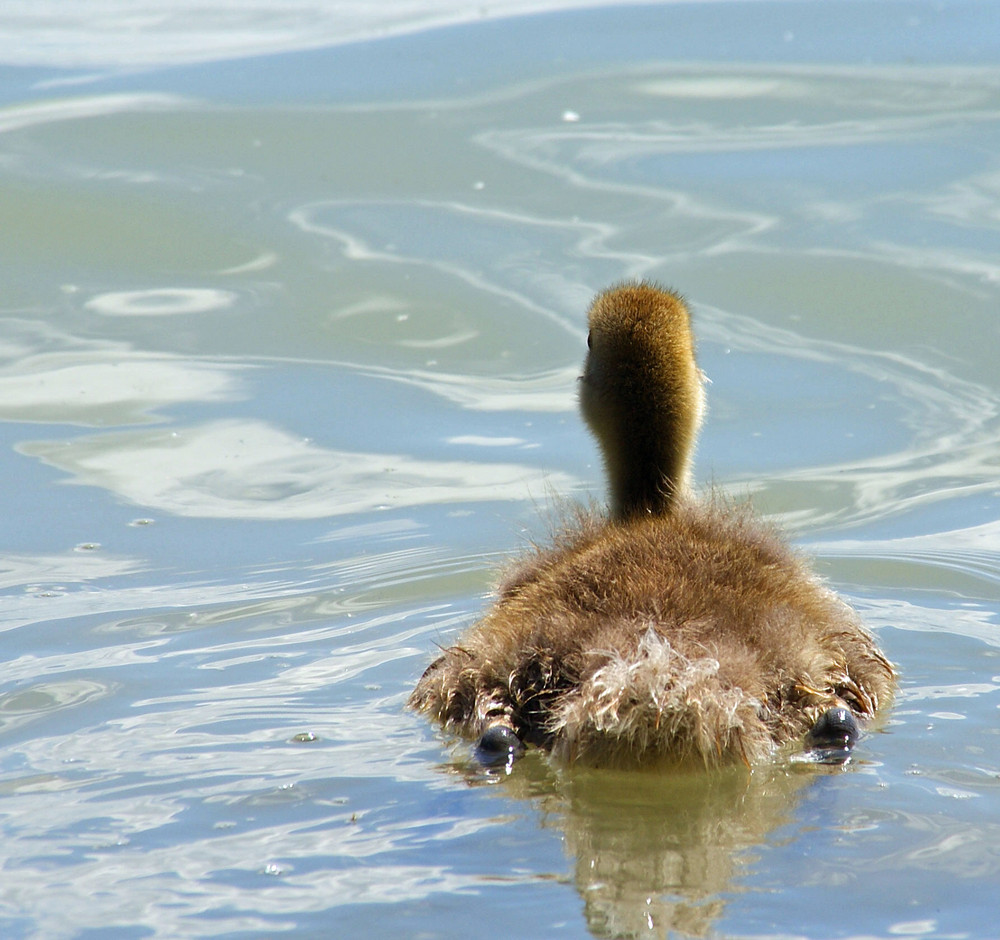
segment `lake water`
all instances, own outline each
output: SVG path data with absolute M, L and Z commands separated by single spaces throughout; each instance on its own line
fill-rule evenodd
M 996 938 L 1000 874 L 1000 29 L 992 4 L 743 2 L 557 9 L 532 16 L 468 16 L 462 3 L 390 4 L 351 31 L 344 3 L 230 9 L 222 4 L 114 4 L 14 4 L 0 36 L 0 464 L 8 506 L 0 521 L 2 937 L 495 937 Z M 575 409 L 586 307 L 594 291 L 625 277 L 653 277 L 690 298 L 711 401 L 696 472 L 779 519 L 871 625 L 903 676 L 891 717 L 841 770 L 792 764 L 709 775 L 569 771 L 532 752 L 508 775 L 477 771 L 467 749 L 403 709 L 409 690 L 434 653 L 484 610 L 495 566 L 547 530 L 546 509 L 560 498 L 602 497 L 601 463 Z

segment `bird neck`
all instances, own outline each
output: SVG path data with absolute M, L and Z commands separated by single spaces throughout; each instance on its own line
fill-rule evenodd
M 674 402 L 674 408 L 656 407 L 659 403 L 628 404 L 624 402 L 612 426 L 603 428 L 598 436 L 609 481 L 611 510 L 614 517 L 621 520 L 648 515 L 668 514 L 678 498 L 683 496 L 690 486 L 692 460 L 702 408 L 701 395 L 697 394 L 694 401 L 684 403 Z
M 581 381 L 580 403 L 584 418 L 600 444 L 609 481 L 611 512 L 616 519 L 668 513 L 690 484 L 692 458 L 704 408 L 703 378 L 696 364 L 688 310 L 676 296 L 642 286 L 601 294 L 591 309 L 587 359 Z

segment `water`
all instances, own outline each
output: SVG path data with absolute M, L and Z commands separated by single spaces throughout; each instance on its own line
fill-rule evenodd
M 429 28 L 426 18 L 465 16 L 455 5 L 385 5 L 382 17 L 337 37 L 337 5 L 248 10 L 235 25 L 206 3 L 159 33 L 157 5 L 66 21 L 54 6 L 10 15 L 0 85 L 0 429 L 8 511 L 3 515 L 0 799 L 4 852 L 0 929 L 4 937 L 441 936 L 994 937 L 1000 856 L 1000 762 L 995 754 L 1000 685 L 1000 384 L 996 376 L 1000 170 L 1000 38 L 987 3 L 709 3 L 561 11 Z M 409 689 L 432 655 L 482 610 L 495 566 L 545 527 L 552 500 L 602 494 L 600 461 L 574 410 L 586 304 L 594 291 L 621 277 L 659 278 L 691 298 L 711 404 L 698 458 L 698 479 L 747 495 L 782 523 L 862 612 L 903 674 L 892 716 L 843 771 L 786 766 L 697 777 L 567 771 L 532 753 L 508 777 L 477 772 L 466 749 L 402 709 Z

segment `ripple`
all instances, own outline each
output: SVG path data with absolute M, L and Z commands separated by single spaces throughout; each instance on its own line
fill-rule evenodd
M 87 425 L 131 424 L 148 422 L 151 409 L 181 402 L 230 400 L 241 396 L 236 376 L 247 368 L 234 364 L 135 349 L 129 344 L 108 339 L 97 341 L 78 337 L 46 324 L 12 318 L 5 319 L 3 342 L 0 346 L 0 418 L 5 420 Z
M 849 375 L 859 377 L 890 394 L 903 413 L 898 422 L 909 435 L 902 449 L 815 467 L 769 472 L 768 486 L 788 487 L 789 483 L 807 483 L 811 486 L 843 491 L 843 497 L 836 500 L 837 510 L 826 516 L 811 516 L 807 523 L 813 528 L 833 522 L 860 524 L 953 498 L 959 485 L 963 495 L 992 493 L 996 490 L 997 466 L 995 442 L 1000 434 L 1000 395 L 993 387 L 967 378 L 902 352 L 884 352 L 852 344 L 803 336 L 795 331 L 762 323 L 753 318 L 710 307 L 698 330 L 702 337 L 753 353 L 788 356 L 801 361 L 829 365 Z M 978 537 L 979 545 L 996 539 L 995 526 L 985 525 Z M 733 481 L 754 491 L 761 486 L 756 480 Z M 836 543 L 817 543 L 823 552 L 836 551 Z
M 69 441 L 23 443 L 19 449 L 71 474 L 77 482 L 100 486 L 133 503 L 174 515 L 216 518 L 309 519 L 377 511 L 381 506 L 402 507 L 439 504 L 446 499 L 464 502 L 523 499 L 532 489 L 539 497 L 549 488 L 567 492 L 576 485 L 575 479 L 564 473 L 544 472 L 518 464 L 423 460 L 404 455 L 340 451 L 319 447 L 261 421 L 220 420 L 176 431 L 160 430 L 101 435 Z
M 289 222 L 304 233 L 329 241 L 350 261 L 379 263 L 385 275 L 394 268 L 419 267 L 423 272 L 432 271 L 507 306 L 526 328 L 536 331 L 543 322 L 582 338 L 582 326 L 537 299 L 537 285 L 543 281 L 554 302 L 568 311 L 575 298 L 578 307 L 585 303 L 588 295 L 550 260 L 567 251 L 600 258 L 602 253 L 593 247 L 612 237 L 614 228 L 600 222 L 555 218 L 451 200 L 357 200 L 339 199 L 302 204 L 289 213 Z M 391 295 L 365 299 L 337 313 L 341 319 L 380 310 L 397 320 L 406 305 Z M 477 330 L 458 329 L 430 341 L 432 348 L 445 348 L 480 336 Z
M 77 97 L 65 100 L 47 101 L 0 109 L 0 133 L 61 121 L 77 120 L 120 113 L 172 110 L 192 106 L 189 100 L 175 95 L 132 93 Z
M 103 293 L 92 298 L 83 305 L 86 309 L 108 316 L 163 316 L 196 314 L 225 309 L 233 306 L 239 297 L 236 293 L 218 289 L 196 288 L 162 288 L 133 291 L 119 291 Z
M 495 17 L 602 4 L 606 0 L 511 0 L 471 9 L 461 0 L 397 0 L 374 5 L 364 0 L 330 3 L 297 3 L 289 7 L 252 4 L 248 7 L 204 0 L 142 0 L 119 11 L 92 1 L 68 8 L 58 0 L 34 0 L 5 11 L 5 29 L 10 35 L 5 60 L 9 64 L 63 68 L 107 68 L 168 66 L 297 51 L 420 31 L 435 27 Z
M 66 679 L 61 681 L 41 682 L 0 695 L 0 729 L 8 731 L 49 713 L 90 703 L 111 694 L 113 686 L 86 679 Z
M 0 588 L 23 587 L 32 595 L 57 585 L 61 591 L 69 584 L 78 585 L 85 582 L 137 573 L 145 569 L 146 565 L 135 559 L 85 551 L 81 552 L 74 549 L 65 554 L 7 554 L 0 558 Z

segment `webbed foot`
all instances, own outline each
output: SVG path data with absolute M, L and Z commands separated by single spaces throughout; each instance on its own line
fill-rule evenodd
M 497 767 L 510 764 L 523 755 L 525 749 L 521 741 L 512 729 L 505 725 L 497 724 L 488 728 L 479 739 L 475 748 L 475 755 L 477 760 L 486 767 Z
M 821 763 L 843 763 L 847 761 L 859 737 L 859 727 L 856 719 L 848 708 L 839 706 L 830 708 L 821 715 L 807 735 L 805 743 L 808 750 L 812 751 Z

